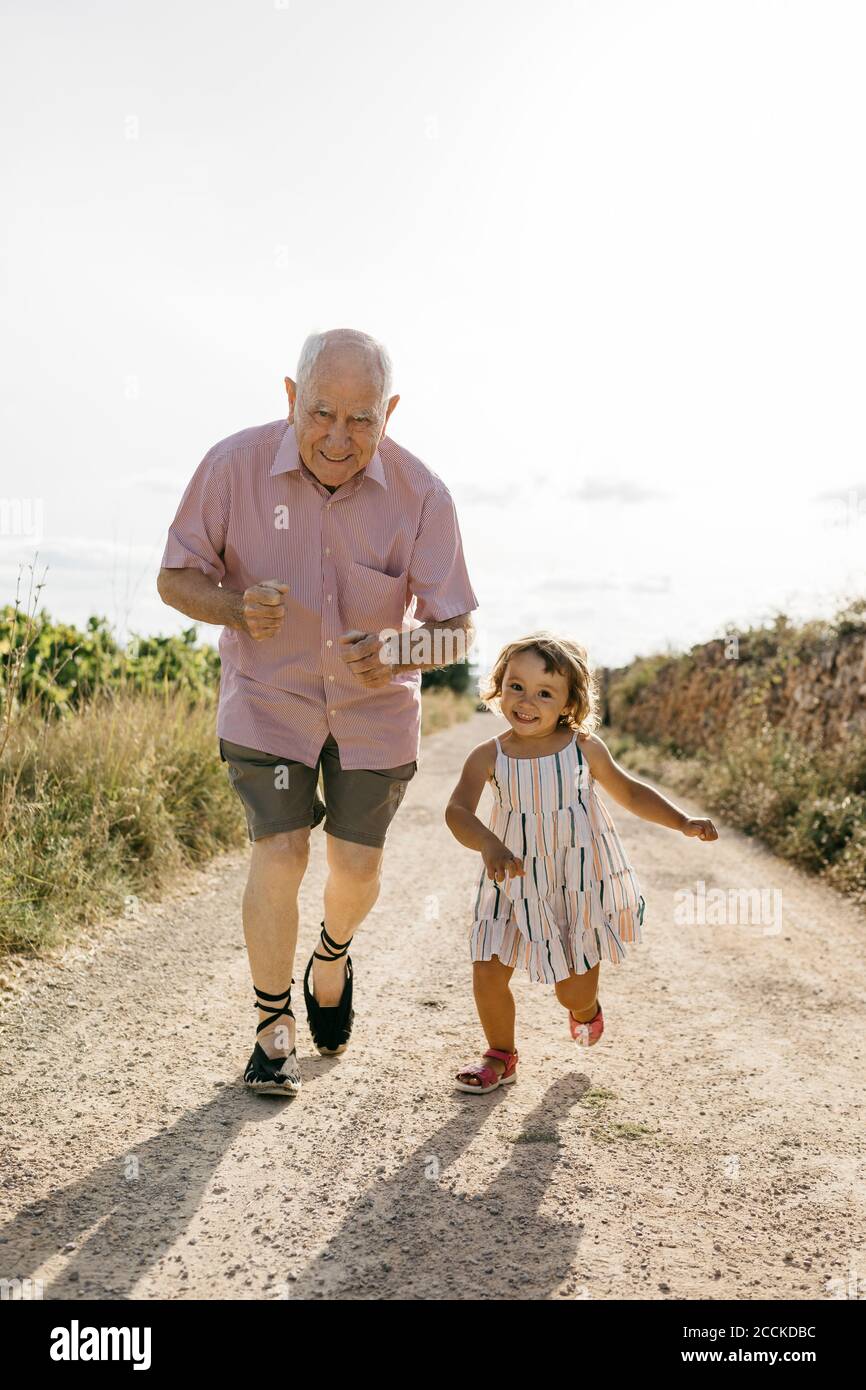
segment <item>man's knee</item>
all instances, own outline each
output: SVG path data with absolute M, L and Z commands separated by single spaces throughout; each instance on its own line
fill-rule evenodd
M 307 867 L 309 858 L 310 836 L 310 826 L 260 837 L 253 842 L 253 863 L 262 865 L 269 871 L 281 872 L 291 876 L 301 876 Z
M 355 881 L 374 883 L 380 879 L 384 848 L 365 845 L 341 839 L 335 836 L 328 836 L 328 858 L 330 870 L 341 876 L 350 877 Z

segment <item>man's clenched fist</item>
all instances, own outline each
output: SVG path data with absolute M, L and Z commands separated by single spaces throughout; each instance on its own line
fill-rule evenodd
M 285 607 L 281 598 L 288 590 L 289 586 L 275 579 L 269 579 L 244 590 L 241 616 L 243 629 L 257 641 L 262 641 L 276 634 L 281 627 L 285 614 Z
M 339 654 L 357 680 L 363 685 L 369 688 L 377 688 L 389 683 L 394 675 L 396 667 L 384 659 L 386 644 L 376 633 L 363 633 L 357 630 L 352 630 L 339 636 Z

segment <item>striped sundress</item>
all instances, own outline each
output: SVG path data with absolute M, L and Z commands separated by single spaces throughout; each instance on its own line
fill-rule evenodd
M 542 757 L 514 759 L 504 753 L 496 737 L 496 758 L 491 785 L 495 800 L 488 826 L 523 863 L 524 876 L 508 877 L 498 884 L 488 877 L 483 864 L 476 889 L 470 939 L 471 960 L 488 960 L 495 954 L 505 964 L 523 967 L 532 981 L 552 983 L 592 968 L 603 958 L 618 964 L 625 958 L 625 943 L 640 943 L 645 904 L 637 880 L 605 804 L 597 794 L 587 760 L 581 752 L 576 737 L 560 752 Z

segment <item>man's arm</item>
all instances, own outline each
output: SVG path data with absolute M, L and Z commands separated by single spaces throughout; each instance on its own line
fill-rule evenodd
M 399 661 L 390 663 L 392 672 L 413 670 L 426 671 L 443 667 L 468 660 L 469 652 L 476 635 L 471 613 L 465 613 L 449 619 L 431 620 L 410 631 L 400 634 Z M 388 642 L 381 658 L 388 662 Z
M 157 589 L 161 598 L 166 604 L 193 619 L 215 625 L 242 629 L 243 623 L 241 617 L 243 594 L 224 588 L 200 570 L 192 568 L 168 568 L 162 567 L 157 578 Z
M 470 612 L 447 619 L 433 620 L 383 639 L 376 633 L 348 632 L 339 638 L 340 654 L 354 676 L 367 688 L 377 688 L 388 684 L 397 672 L 417 670 L 422 672 L 468 660 L 469 651 L 476 634 Z
M 461 613 L 456 617 L 442 617 L 384 638 L 379 637 L 378 632 L 344 632 L 339 640 L 339 653 L 361 685 L 374 689 L 391 681 L 398 671 L 433 671 L 438 667 L 468 660 L 468 650 L 475 639 L 475 627 L 470 613 Z
M 244 631 L 258 641 L 270 637 L 280 629 L 285 613 L 282 597 L 289 587 L 275 579 L 267 580 L 242 592 L 224 588 L 200 570 L 191 567 L 175 568 L 162 567 L 157 578 L 157 589 L 164 602 L 194 620 Z

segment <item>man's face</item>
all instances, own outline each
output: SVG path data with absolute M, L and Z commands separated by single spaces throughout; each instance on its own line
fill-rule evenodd
M 300 457 L 309 470 L 326 486 L 337 488 L 370 462 L 385 431 L 387 421 L 400 397 L 395 395 L 385 404 L 381 397 L 381 380 L 374 361 L 366 353 L 326 350 L 320 355 L 302 391 L 298 393 L 295 383 L 289 378 L 285 379 L 290 408 L 289 420 L 294 426 Z

